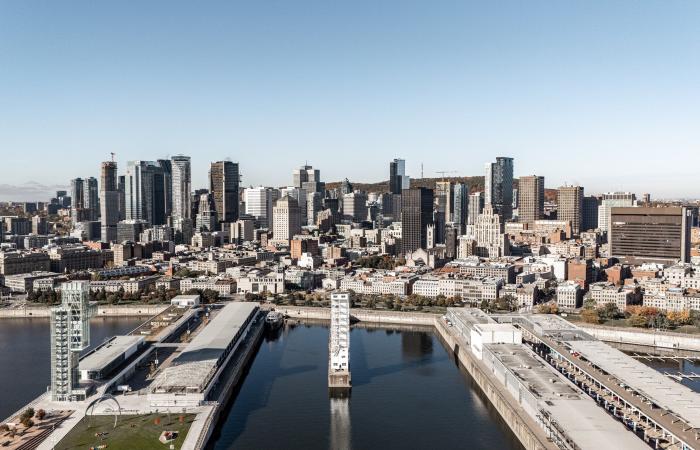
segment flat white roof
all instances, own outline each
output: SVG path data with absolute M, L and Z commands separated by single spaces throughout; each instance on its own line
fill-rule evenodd
M 564 378 L 555 370 L 536 357 L 532 351 L 520 344 L 488 344 L 484 346 L 518 379 L 521 385 L 536 393 L 539 408 L 547 410 L 562 430 L 583 450 L 595 450 L 607 448 L 622 449 L 648 449 L 649 447 L 618 421 L 612 418 L 589 397 Z
M 571 341 L 566 344 L 569 344 L 573 350 L 578 352 L 591 362 L 648 398 L 658 405 L 678 415 L 694 428 L 700 428 L 700 394 L 681 384 L 677 383 L 650 367 L 600 341 Z
M 117 336 L 107 343 L 100 347 L 95 351 L 84 358 L 79 363 L 79 370 L 84 370 L 97 371 L 102 369 L 133 347 L 144 341 L 144 336 L 129 336 Z
M 586 399 L 575 400 L 569 399 L 548 399 L 547 410 L 553 414 L 558 424 L 574 441 L 580 448 L 585 450 L 589 449 L 594 450 L 609 448 L 630 450 L 635 449 L 650 449 L 645 443 L 630 431 L 621 423 L 607 415 L 594 401 Z
M 216 369 L 219 360 L 242 326 L 258 306 L 256 302 L 234 302 L 228 304 L 216 314 L 211 322 L 204 327 L 185 348 L 180 355 L 173 359 L 171 365 L 163 370 L 156 378 L 153 383 L 153 391 L 159 392 L 163 391 L 184 389 L 203 390 Z

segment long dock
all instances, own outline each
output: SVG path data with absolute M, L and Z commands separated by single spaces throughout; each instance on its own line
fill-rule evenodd
M 96 380 L 94 392 L 87 400 L 76 402 L 54 402 L 47 391 L 21 410 L 31 407 L 46 410 L 52 418 L 62 411 L 64 417 L 48 428 L 42 427 L 43 432 L 31 441 L 31 449 L 51 450 L 77 426 L 90 415 L 123 415 L 138 416 L 163 413 L 190 414 L 194 417 L 179 447 L 184 450 L 204 450 L 237 384 L 241 381 L 250 362 L 255 356 L 263 335 L 265 311 L 261 311 L 256 303 L 232 302 L 211 311 L 211 321 L 203 309 L 197 308 L 186 310 L 168 321 L 153 316 L 146 324 L 134 330 L 132 334 L 146 337 L 146 345 L 130 357 L 105 380 Z M 128 386 L 135 391 L 111 395 L 119 386 Z M 101 404 L 103 398 L 113 399 Z M 207 371 L 200 377 L 197 371 Z M 26 448 L 23 443 L 17 449 Z
M 521 408 L 510 394 L 505 391 L 505 387 L 496 383 L 493 376 L 482 363 L 471 354 L 469 345 L 453 328 L 449 327 L 440 318 L 434 318 L 434 325 L 436 334 L 449 349 L 454 357 L 469 374 L 489 401 L 526 450 L 551 450 L 560 448 L 553 441 L 549 439 L 544 430 Z

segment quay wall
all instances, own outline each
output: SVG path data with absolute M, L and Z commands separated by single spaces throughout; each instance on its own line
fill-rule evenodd
M 165 310 L 170 305 L 162 304 L 156 305 L 101 305 L 97 307 L 95 317 L 148 317 L 156 315 Z M 0 309 L 0 319 L 7 318 L 7 319 L 16 318 L 48 318 L 50 315 L 50 308 L 46 306 L 33 306 L 25 308 L 4 308 Z
M 466 343 L 462 343 L 448 331 L 439 314 L 351 309 L 351 316 L 363 323 L 392 326 L 430 326 L 443 343 L 471 376 L 496 410 L 522 444 L 526 450 L 553 450 L 558 448 L 546 436 L 544 432 L 510 396 L 505 387 L 499 384 L 472 355 L 470 350 Z M 315 307 L 288 307 L 282 306 L 275 309 L 292 319 L 316 321 L 317 320 L 330 320 L 330 309 Z
M 221 414 L 230 400 L 235 387 L 238 385 L 245 373 L 251 361 L 256 355 L 263 336 L 264 326 L 264 320 L 258 321 L 260 322 L 251 324 L 250 334 L 244 343 L 245 347 L 240 357 L 236 361 L 230 360 L 227 365 L 227 369 L 232 369 L 230 373 L 222 373 L 224 379 L 218 382 L 223 382 L 223 386 L 218 397 L 214 400 L 216 404 L 210 411 L 205 419 L 202 430 L 193 448 L 195 450 L 204 450 L 206 447 L 217 424 L 219 423 Z M 258 318 L 264 319 L 264 317 L 259 311 Z M 231 364 L 236 365 L 230 368 Z
M 671 351 L 677 351 L 682 350 L 689 351 L 700 352 L 700 335 L 695 335 L 667 332 L 658 332 L 653 330 L 633 329 L 627 329 L 576 323 L 576 325 L 599 340 L 610 343 L 619 344 L 629 344 L 638 346 L 649 347 Z
M 559 448 L 545 436 L 544 432 L 510 396 L 505 387 L 496 381 L 494 377 L 482 367 L 480 362 L 475 359 L 466 343 L 460 341 L 450 333 L 442 320 L 435 318 L 434 323 L 435 331 L 459 363 L 469 374 L 526 450 L 551 450 Z
M 417 326 L 415 325 L 434 326 L 434 319 L 440 315 L 436 314 L 413 312 L 389 311 L 376 310 L 350 309 L 351 321 L 353 318 L 362 322 L 377 324 L 408 325 Z M 297 307 L 282 306 L 275 307 L 276 311 L 280 312 L 292 319 L 309 320 L 330 320 L 330 308 L 312 307 Z

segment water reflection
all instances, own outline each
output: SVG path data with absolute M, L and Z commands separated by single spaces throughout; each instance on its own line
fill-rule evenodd
M 424 332 L 415 332 L 405 331 L 401 333 L 401 349 L 404 360 L 411 360 L 417 358 L 422 358 L 432 354 L 433 350 L 433 339 L 431 335 Z
M 331 418 L 330 429 L 330 449 L 349 450 L 352 448 L 351 441 L 351 425 L 349 407 L 349 398 L 338 398 L 330 397 L 330 414 Z
M 213 434 L 209 448 L 217 450 L 297 450 L 371 448 L 387 450 L 411 448 L 468 448 L 474 450 L 522 448 L 495 411 L 483 412 L 483 405 L 470 395 L 470 386 L 465 386 L 465 377 L 454 365 L 449 354 L 431 332 L 403 328 L 396 330 L 371 329 L 358 323 L 351 328 L 351 368 L 353 383 L 351 399 L 328 398 L 328 327 L 323 324 L 311 326 L 300 323 L 284 327 L 279 336 L 268 336 L 255 358 L 243 383 Z

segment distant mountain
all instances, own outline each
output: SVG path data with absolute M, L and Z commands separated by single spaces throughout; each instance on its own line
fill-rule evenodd
M 454 183 L 462 183 L 467 185 L 470 193 L 484 191 L 484 176 L 472 176 L 468 177 L 456 177 L 434 178 L 412 178 L 410 181 L 412 187 L 424 187 L 432 189 L 435 187 L 435 183 L 439 181 L 451 181 Z M 388 180 L 374 183 L 367 183 L 350 181 L 354 189 L 369 192 L 384 193 L 388 192 Z M 556 189 L 545 189 L 545 201 L 556 201 L 556 197 L 557 193 Z M 326 182 L 326 189 L 335 189 L 340 187 L 341 182 Z M 518 187 L 518 180 L 514 179 L 514 187 Z
M 58 185 L 47 185 L 34 181 L 29 181 L 21 185 L 0 184 L 0 201 L 13 201 L 22 202 L 43 201 L 47 201 L 54 196 L 57 190 L 68 190 L 70 186 Z

